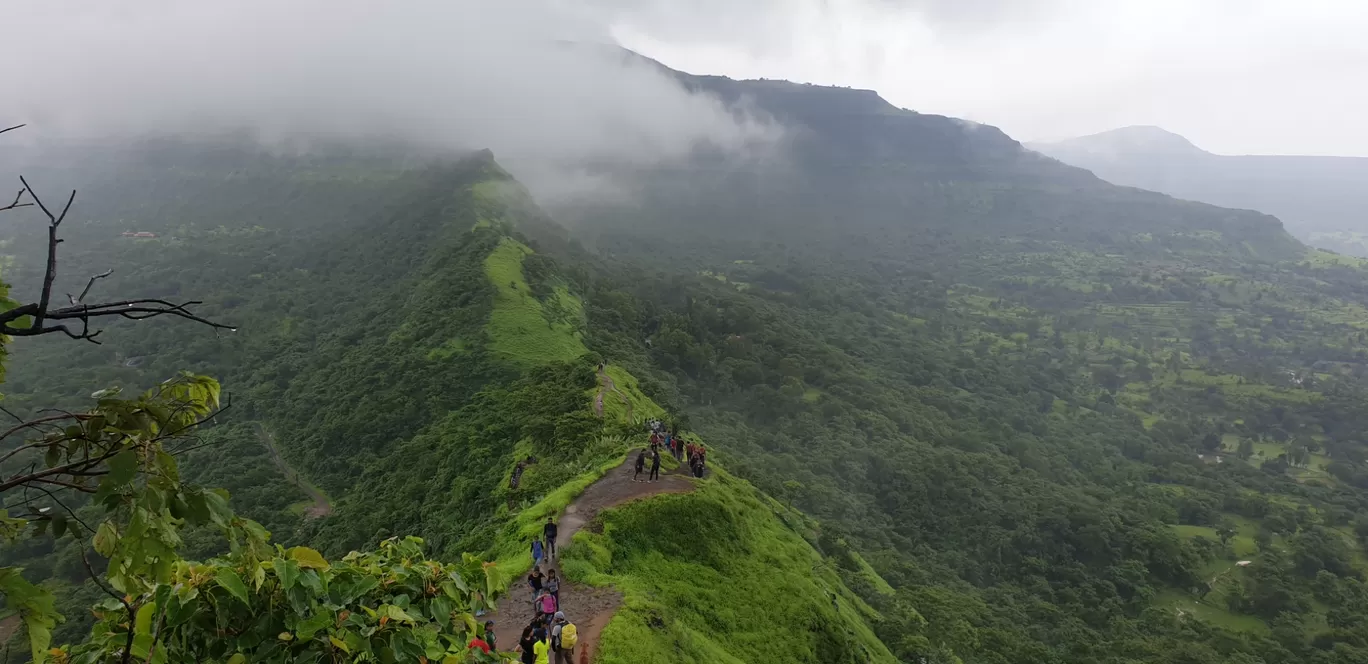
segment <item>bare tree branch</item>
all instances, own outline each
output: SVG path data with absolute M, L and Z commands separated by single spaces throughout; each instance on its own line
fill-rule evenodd
M 26 428 L 36 428 L 44 424 L 65 419 L 81 419 L 88 416 L 82 416 L 63 411 L 60 415 L 49 416 L 22 422 L 18 425 L 14 426 L 0 434 L 0 440 L 7 438 L 17 432 Z M 8 457 L 0 458 L 1 461 Z
M 13 201 L 9 204 L 3 207 L 0 207 L 0 211 L 4 211 L 18 208 L 34 206 L 32 202 L 21 202 L 23 195 L 27 192 L 27 188 L 21 188 L 17 193 Z
M 98 467 L 104 462 L 123 451 L 123 447 L 117 445 L 97 456 L 87 459 L 71 462 L 38 471 L 33 471 L 14 476 L 0 483 L 0 493 L 16 487 L 55 476 L 91 477 L 107 474 L 107 471 L 90 470 Z
M 158 299 L 139 299 L 88 305 L 83 303 L 97 280 L 110 276 L 113 269 L 91 276 L 78 297 L 67 294 L 70 307 L 50 309 L 52 289 L 57 276 L 57 246 L 64 241 L 57 235 L 74 202 L 77 193 L 73 189 L 64 204 L 56 214 L 34 190 L 22 174 L 19 178 L 22 187 L 8 206 L 0 207 L 0 211 L 36 205 L 48 219 L 48 240 L 45 270 L 38 302 L 18 306 L 0 313 L 0 335 L 19 336 L 35 336 L 53 333 L 62 333 L 73 339 L 99 343 L 95 338 L 100 334 L 100 330 L 90 331 L 91 318 L 115 316 L 135 320 L 167 315 L 183 318 L 219 329 L 236 330 L 233 326 L 216 323 L 190 312 L 189 307 L 201 304 L 198 300 L 177 304 Z M 63 320 L 78 320 L 82 324 L 79 332 L 67 325 L 46 323 Z M 0 130 L 0 134 L 25 126 L 21 124 Z
M 57 235 L 58 229 L 65 218 L 75 198 L 76 190 L 72 191 L 59 216 L 53 214 L 25 178 L 21 175 L 20 180 L 29 195 L 48 219 L 48 249 L 45 273 L 37 309 L 34 313 L 33 328 L 41 330 L 48 312 L 52 287 L 56 278 L 57 260 L 57 247 L 62 241 Z M 63 327 L 60 331 L 67 331 Z
M 108 277 L 113 273 L 113 269 L 111 268 L 104 272 L 96 275 L 91 276 L 86 286 L 78 297 L 74 297 L 68 294 L 68 298 L 71 304 L 75 305 L 82 302 L 93 286 L 96 280 Z
M 92 535 L 96 532 L 83 520 L 52 491 L 40 486 L 34 485 L 30 487 L 42 492 L 64 510 L 67 512 L 69 516 L 83 527 Z

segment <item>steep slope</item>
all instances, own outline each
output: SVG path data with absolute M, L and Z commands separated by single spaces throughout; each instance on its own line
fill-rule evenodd
M 1072 165 L 1088 169 L 1110 182 L 1153 190 L 1181 198 L 1230 207 L 1256 210 L 1277 216 L 1292 232 L 1318 246 L 1368 256 L 1362 237 L 1368 230 L 1368 158 L 1264 155 L 1218 155 L 1199 149 L 1182 137 L 1155 127 L 1132 127 L 1056 142 L 1032 144 L 1028 147 Z
M 1035 157 L 993 129 L 891 108 L 872 93 L 770 81 L 735 81 L 678 74 L 680 80 L 736 101 L 738 112 L 765 112 L 784 128 L 776 151 L 700 154 L 688 164 L 621 176 L 638 198 L 564 211 L 580 234 L 623 266 L 585 301 L 592 328 L 646 336 L 645 348 L 618 348 L 614 357 L 636 354 L 660 373 L 636 372 L 682 409 L 739 475 L 811 513 L 889 582 L 892 600 L 860 578 L 858 562 L 840 567 L 844 579 L 890 619 L 879 635 L 904 660 L 955 655 L 971 661 L 1289 661 L 1331 650 L 1328 661 L 1351 661 L 1359 652 L 1332 623 L 1363 625 L 1361 584 L 1350 560 L 1363 556 L 1366 525 L 1351 516 L 1368 506 L 1357 400 L 1365 393 L 1361 324 L 1368 288 L 1363 262 L 1306 249 L 1267 214 L 1217 208 L 1108 184 L 1074 168 Z M 1327 582 L 1346 593 L 1330 602 L 1307 585 L 1314 573 L 1291 560 L 1333 560 Z M 924 624 L 926 642 L 897 638 Z M 1328 558 L 1316 558 L 1314 542 L 1328 543 Z
M 971 255 L 1057 248 L 1165 259 L 1181 253 L 1203 261 L 1256 258 L 1276 260 L 1295 256 L 1302 250 L 1270 216 L 1174 200 L 1158 194 L 1119 187 L 1026 149 L 994 127 L 895 108 L 872 92 L 774 81 L 743 81 L 673 72 L 684 85 L 732 103 L 737 111 L 765 117 L 783 131 L 778 143 L 698 154 L 686 163 L 621 173 L 606 169 L 637 194 L 635 204 L 556 211 L 603 249 L 623 253 L 645 250 L 644 235 L 665 239 L 675 253 L 710 255 L 724 245 L 739 260 L 782 237 L 786 250 L 816 261 L 854 261 L 896 264 L 911 256 L 942 269 L 973 270 Z
M 9 392 L 18 404 L 64 403 L 79 408 L 85 385 L 73 386 L 69 377 L 95 367 L 95 380 L 137 385 L 178 364 L 224 376 L 235 405 L 205 436 L 209 445 L 183 462 L 190 477 L 230 488 L 240 510 L 267 523 L 280 543 L 301 543 L 339 554 L 394 534 L 421 535 L 430 551 L 451 561 L 467 553 L 486 554 L 513 578 L 529 567 L 524 539 L 618 464 L 629 448 L 644 443 L 642 419 L 670 415 L 641 390 L 631 370 L 614 362 L 599 385 L 582 290 L 524 231 L 569 254 L 575 251 L 487 152 L 410 169 L 382 161 L 296 163 L 279 166 L 277 176 L 305 183 L 271 189 L 259 200 L 274 203 L 273 190 L 291 201 L 288 212 L 309 210 L 314 197 L 333 197 L 336 180 L 350 181 L 354 206 L 332 219 L 256 218 L 229 225 L 214 212 L 204 228 L 189 220 L 176 227 L 154 207 L 136 216 L 139 229 L 152 227 L 159 237 L 144 243 L 113 243 L 110 225 L 93 220 L 82 230 L 106 238 L 74 242 L 67 262 L 76 266 L 112 255 L 119 278 L 107 284 L 122 294 L 156 292 L 174 274 L 176 289 L 205 298 L 207 315 L 233 318 L 239 335 L 204 336 L 199 329 L 112 324 L 104 347 L 72 354 L 64 344 L 36 344 L 16 357 Z M 854 661 L 855 648 L 892 662 L 869 626 L 873 610 L 830 612 L 829 590 L 853 608 L 860 602 L 834 575 L 812 570 L 823 558 L 810 544 L 786 530 L 779 513 L 752 486 L 714 472 L 700 483 L 710 501 L 731 501 L 731 512 L 711 512 L 712 525 L 730 534 L 710 544 L 747 569 L 771 565 L 779 576 L 767 585 L 799 589 L 785 599 L 785 611 L 812 616 L 824 639 L 791 661 Z M 218 170 L 198 161 L 195 148 L 171 153 L 172 168 L 149 164 L 122 172 L 123 186 L 141 181 L 141 189 L 187 188 L 187 196 L 219 201 L 238 186 L 228 174 L 270 157 L 242 153 Z M 652 629 L 631 612 L 647 601 L 650 570 L 615 570 L 612 580 L 570 565 L 565 572 L 579 583 L 616 585 L 629 609 L 602 637 L 604 654 L 631 649 L 656 662 L 672 658 L 668 641 L 639 644 L 633 629 Z M 94 602 L 70 542 L 54 550 L 9 550 L 6 559 L 24 561 L 63 590 L 63 610 L 74 619 L 62 628 L 58 640 L 78 639 L 87 625 L 81 605 Z M 709 626 L 711 642 L 697 661 L 758 661 L 745 638 L 791 639 L 787 613 L 731 626 Z M 751 597 L 718 592 L 716 579 L 674 592 L 671 601 L 749 613 Z M 331 499 L 332 513 L 307 512 L 299 485 L 319 484 Z M 695 613 L 667 613 L 667 630 L 703 629 Z M 211 553 L 214 537 L 191 535 L 190 556 Z M 596 414 L 592 403 L 601 386 L 620 401 Z M 137 200 L 113 199 L 111 213 L 131 219 Z M 617 510 L 595 510 L 589 527 L 598 531 Z M 576 540 L 566 554 L 615 543 L 600 536 L 593 545 Z M 740 532 L 754 534 L 744 550 L 736 548 Z M 663 560 L 687 565 L 683 552 Z M 787 558 L 771 559 L 776 541 Z

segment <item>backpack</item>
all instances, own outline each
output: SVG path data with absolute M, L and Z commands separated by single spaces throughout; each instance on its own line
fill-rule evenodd
M 558 592 L 559 582 L 558 578 L 548 579 L 545 585 L 546 589 L 553 594 Z
M 574 648 L 577 643 L 577 627 L 572 623 L 568 623 L 562 626 L 560 634 L 560 647 L 567 650 Z

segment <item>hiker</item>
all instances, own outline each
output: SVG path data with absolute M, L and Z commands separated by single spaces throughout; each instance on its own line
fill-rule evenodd
M 543 587 L 543 575 L 539 566 L 534 566 L 533 570 L 528 576 L 528 582 L 534 600 L 538 597 Z
M 533 649 L 535 657 L 534 664 L 550 664 L 550 645 L 548 640 L 544 634 L 542 639 L 534 643 Z
M 543 528 L 545 543 L 545 551 L 548 559 L 556 555 L 556 540 L 558 532 L 558 528 L 552 517 L 548 516 L 546 523 Z
M 550 640 L 553 664 L 558 664 L 560 660 L 559 656 L 560 642 L 563 626 L 565 622 L 565 613 L 558 611 L 552 618 L 552 625 L 550 629 Z
M 661 460 L 659 450 L 653 450 L 652 455 L 652 460 L 650 472 L 648 476 L 648 482 L 652 482 L 659 479 L 659 472 Z
M 537 638 L 534 625 L 530 624 L 523 629 L 516 651 L 522 654 L 520 658 L 522 664 L 536 664 L 535 645 Z
M 639 482 L 638 476 L 644 469 L 646 449 L 644 447 L 639 453 L 635 463 L 635 469 L 633 477 L 633 481 Z
M 534 606 L 535 611 L 549 621 L 550 616 L 554 615 L 558 609 L 556 599 L 544 587 Z
M 484 624 L 484 640 L 492 650 L 497 651 L 497 636 L 495 630 L 495 623 L 492 621 L 486 621 Z
M 548 574 L 546 582 L 544 586 L 551 595 L 555 598 L 557 607 L 561 606 L 560 605 L 558 592 L 560 584 L 556 569 L 553 568 L 548 570 Z
M 570 622 L 563 612 L 556 612 L 554 619 L 555 625 L 552 632 L 553 636 L 552 643 L 555 659 L 554 664 L 574 664 L 573 658 L 578 639 L 576 626 Z
M 491 650 L 491 646 L 483 639 L 478 634 L 468 642 L 467 648 L 471 650 L 480 649 L 486 654 L 489 654 Z
M 541 540 L 534 536 L 531 545 L 531 551 L 534 562 L 534 566 L 540 565 L 544 557 L 544 549 Z

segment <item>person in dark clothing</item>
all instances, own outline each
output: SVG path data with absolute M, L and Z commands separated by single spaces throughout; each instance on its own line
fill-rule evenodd
M 548 559 L 556 555 L 556 541 L 558 530 L 557 526 L 552 517 L 548 517 L 546 523 L 543 528 L 545 553 Z
M 543 585 L 543 575 L 539 566 L 535 566 L 528 576 L 528 583 L 534 599 L 539 595 Z
M 659 471 L 661 460 L 659 450 L 654 450 L 652 456 L 652 460 L 650 472 L 648 476 L 648 482 L 654 481 L 659 479 Z
M 635 463 L 635 470 L 633 478 L 634 481 L 640 481 L 638 478 L 640 473 L 644 470 L 646 450 L 643 448 L 639 453 Z
M 534 646 L 538 639 L 536 637 L 534 627 L 535 626 L 531 624 L 525 627 L 520 637 L 518 647 L 521 654 L 520 660 L 524 664 L 535 664 L 535 659 Z

